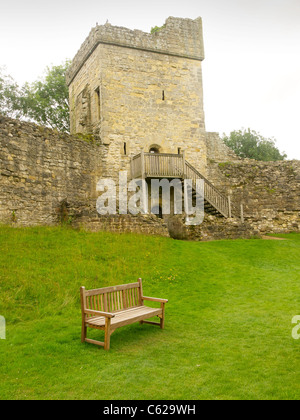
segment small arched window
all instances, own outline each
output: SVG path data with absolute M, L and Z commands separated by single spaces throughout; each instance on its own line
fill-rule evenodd
M 160 153 L 160 147 L 156 145 L 152 145 L 149 149 L 149 153 Z

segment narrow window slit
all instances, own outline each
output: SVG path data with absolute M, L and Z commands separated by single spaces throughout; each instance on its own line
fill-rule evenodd
M 100 119 L 100 88 L 98 87 L 95 91 L 96 102 L 96 106 L 97 118 Z

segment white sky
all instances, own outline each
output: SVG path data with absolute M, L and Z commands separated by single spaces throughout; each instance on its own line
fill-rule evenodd
M 0 66 L 5 65 L 9 74 L 20 84 L 26 81 L 31 82 L 42 76 L 47 65 L 60 64 L 67 58 L 73 58 L 78 49 L 96 23 L 103 24 L 108 20 L 113 25 L 149 32 L 152 26 L 162 26 L 168 16 L 194 18 L 201 16 L 203 20 L 205 53 L 206 57 L 203 63 L 204 97 L 204 106 L 207 131 L 216 131 L 221 134 L 248 127 L 266 137 L 275 137 L 279 150 L 287 152 L 289 159 L 300 159 L 300 131 L 298 126 L 300 110 L 300 0 L 84 0 L 0 0 Z

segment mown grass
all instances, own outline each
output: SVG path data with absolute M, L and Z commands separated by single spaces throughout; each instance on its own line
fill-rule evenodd
M 204 243 L 183 242 L 165 238 L 103 233 L 90 233 L 61 228 L 30 228 L 18 229 L 0 227 L 0 314 L 7 319 L 7 340 L 0 340 L 0 399 L 300 399 L 299 383 L 300 341 L 292 339 L 292 317 L 300 314 L 300 234 L 285 235 L 286 241 L 241 240 Z M 81 285 L 92 288 L 135 281 L 142 276 L 145 295 L 169 298 L 166 310 L 166 327 L 163 331 L 153 326 L 136 324 L 119 329 L 112 335 L 110 351 L 80 342 L 81 321 L 79 291 Z M 89 337 L 102 339 L 102 332 L 89 330 Z

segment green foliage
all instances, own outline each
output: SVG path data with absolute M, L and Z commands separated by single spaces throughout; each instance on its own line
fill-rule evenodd
M 153 34 L 160 31 L 161 30 L 165 28 L 165 25 L 163 25 L 160 27 L 156 26 L 151 28 L 150 33 Z
M 13 223 L 16 223 L 17 221 L 15 210 L 14 212 L 13 210 L 11 219 Z
M 19 118 L 21 114 L 18 109 L 19 95 L 20 95 L 19 88 L 17 84 L 10 75 L 6 74 L 6 70 L 5 67 L 0 67 L 0 113 L 6 116 L 13 118 Z
M 77 137 L 82 140 L 89 143 L 93 143 L 95 142 L 95 138 L 94 138 L 93 134 L 80 133 L 77 133 L 76 136 Z
M 277 161 L 286 159 L 287 155 L 283 152 L 282 154 L 275 145 L 276 141 L 275 139 L 269 139 L 265 138 L 255 131 L 248 128 L 248 130 L 244 130 L 246 129 L 231 132 L 229 136 L 223 135 L 223 140 L 227 146 L 233 150 L 237 155 L 243 158 L 247 158 L 254 159 L 260 161 Z
M 100 399 L 104 400 L 167 399 L 300 399 L 298 366 L 300 362 L 299 341 L 292 339 L 292 318 L 299 313 L 300 301 L 299 271 L 300 267 L 300 234 L 285 235 L 286 241 L 242 240 L 199 243 L 130 234 L 92 233 L 63 228 L 16 228 L 0 227 L 0 314 L 7 319 L 7 340 L 0 340 L 0 399 Z M 142 276 L 145 295 L 167 298 L 165 330 L 139 323 L 118 329 L 112 335 L 110 352 L 89 344 L 82 344 L 80 340 L 81 321 L 79 287 L 83 285 L 90 289 L 135 281 Z M 103 332 L 89 329 L 89 338 L 103 340 Z
M 218 163 L 218 166 L 221 168 L 226 168 L 229 164 L 230 166 L 230 162 L 222 162 Z
M 26 83 L 23 89 L 23 93 L 20 105 L 23 115 L 29 118 L 39 124 L 45 125 L 63 132 L 69 132 L 69 97 L 68 88 L 65 79 L 65 75 L 70 62 L 66 61 L 64 64 L 57 66 L 47 67 L 44 79 L 35 82 L 31 84 Z
M 15 83 L 11 77 L 0 72 L 0 112 L 7 116 L 14 118 L 21 118 L 64 132 L 69 132 L 69 99 L 68 88 L 65 79 L 65 74 L 70 63 L 67 59 L 63 64 L 57 66 L 47 67 L 43 78 L 30 84 L 26 83 L 21 88 Z

